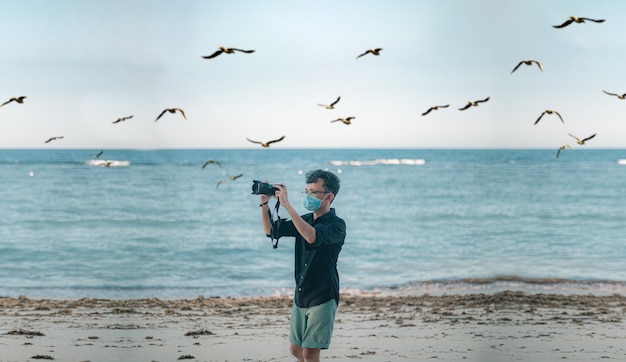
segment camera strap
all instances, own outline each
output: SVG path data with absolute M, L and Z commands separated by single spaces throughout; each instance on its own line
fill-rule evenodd
M 280 202 L 278 199 L 277 201 L 274 208 L 277 219 L 278 220 L 274 220 L 273 217 L 272 213 L 268 207 L 268 216 L 270 221 L 271 227 L 271 231 L 269 237 L 271 238 L 272 244 L 273 249 L 276 249 L 278 246 L 278 240 L 281 236 L 277 236 L 278 230 L 277 230 L 282 221 L 281 217 L 278 215 L 278 211 L 280 206 Z

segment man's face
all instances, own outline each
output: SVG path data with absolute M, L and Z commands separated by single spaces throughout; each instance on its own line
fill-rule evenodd
M 319 179 L 312 183 L 308 183 L 306 186 L 305 193 L 320 200 L 323 200 L 328 193 L 329 195 L 329 192 L 325 191 L 324 184 L 322 180 Z

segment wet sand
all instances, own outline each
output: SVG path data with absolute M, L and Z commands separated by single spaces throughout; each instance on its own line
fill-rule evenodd
M 544 361 L 567 360 L 571 361 L 626 360 L 626 297 L 622 295 L 565 295 L 504 291 L 493 294 L 389 296 L 367 294 L 343 295 L 338 311 L 331 349 L 322 352 L 322 360 L 410 361 Z M 38 300 L 26 298 L 0 298 L 0 361 L 33 361 L 37 360 L 78 361 L 294 361 L 289 354 L 288 337 L 289 312 L 293 300 L 289 297 L 230 298 L 200 297 L 188 300 L 133 299 L 128 300 L 89 299 L 71 300 Z

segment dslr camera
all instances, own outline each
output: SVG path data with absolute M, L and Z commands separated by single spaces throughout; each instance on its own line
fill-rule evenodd
M 252 194 L 257 195 L 261 195 L 261 194 L 269 196 L 274 196 L 275 191 L 279 190 L 271 185 L 271 184 L 257 180 L 253 180 L 252 189 Z

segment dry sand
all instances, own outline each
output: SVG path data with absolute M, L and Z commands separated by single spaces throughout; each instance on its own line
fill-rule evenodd
M 558 360 L 581 361 L 608 360 L 626 361 L 626 296 L 620 295 L 608 296 L 541 294 L 505 291 L 493 294 L 417 296 L 343 295 L 339 308 L 331 348 L 322 352 L 322 359 L 342 361 L 358 360 L 375 361 L 554 361 Z M 199 298 L 191 300 L 170 300 L 148 299 L 126 300 L 89 299 L 73 300 L 36 300 L 22 298 L 0 298 L 0 361 L 151 361 L 294 361 L 288 350 L 288 319 L 292 300 L 288 297 L 236 298 Z

